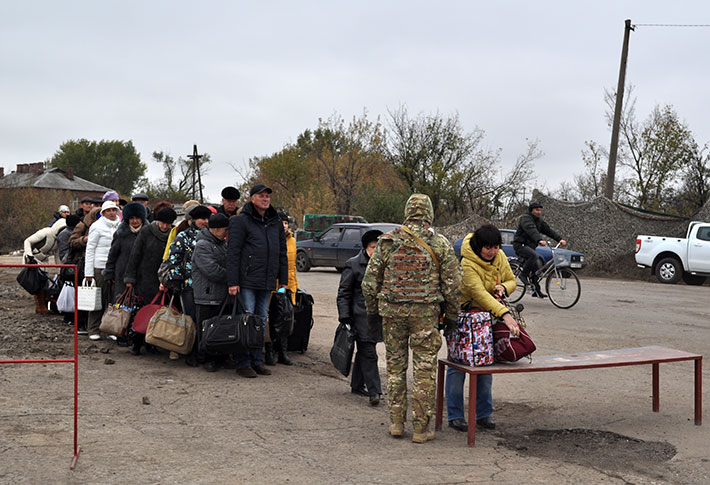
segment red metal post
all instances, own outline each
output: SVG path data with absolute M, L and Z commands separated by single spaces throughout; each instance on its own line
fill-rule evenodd
M 443 415 L 444 389 L 445 367 L 444 363 L 440 360 L 438 360 L 437 377 L 436 397 L 435 418 L 435 430 L 440 431 L 442 427 Z
M 652 363 L 652 408 L 653 412 L 659 412 L 660 407 L 659 398 L 659 363 Z
M 702 425 L 702 357 L 695 360 L 694 364 L 695 370 L 695 425 Z
M 476 410 L 477 390 L 477 382 L 478 374 L 468 373 L 469 377 L 469 388 L 468 419 L 468 447 L 475 447 Z

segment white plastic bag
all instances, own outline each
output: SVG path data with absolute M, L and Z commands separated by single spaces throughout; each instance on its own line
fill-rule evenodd
M 89 311 L 89 312 L 102 310 L 102 301 L 101 288 L 94 285 L 94 279 L 87 283 L 87 279 L 83 279 L 82 286 L 78 287 L 77 304 L 78 310 L 83 311 Z
M 57 308 L 60 313 L 73 313 L 75 308 L 75 291 L 74 286 L 68 283 L 65 283 L 57 299 Z

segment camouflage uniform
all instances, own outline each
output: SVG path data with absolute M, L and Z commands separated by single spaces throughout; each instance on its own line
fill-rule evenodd
M 430 246 L 440 263 L 440 270 L 428 251 L 401 228 L 381 236 L 368 266 L 362 284 L 368 315 L 382 315 L 384 338 L 386 349 L 388 402 L 391 423 L 405 423 L 407 407 L 407 390 L 408 346 L 412 348 L 413 362 L 412 420 L 415 433 L 426 432 L 435 407 L 436 358 L 442 342 L 438 329 L 439 316 L 443 305 L 447 313 L 457 316 L 460 298 L 461 269 L 450 242 L 443 236 L 433 234 L 427 229 L 433 218 L 433 208 L 428 196 L 414 193 L 406 203 L 404 224 L 415 234 Z

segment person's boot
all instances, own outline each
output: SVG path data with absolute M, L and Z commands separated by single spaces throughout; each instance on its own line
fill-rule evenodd
M 435 439 L 435 432 L 427 428 L 414 431 L 412 441 L 415 443 L 424 443 Z
M 266 342 L 264 350 L 264 361 L 265 365 L 272 366 L 276 365 L 276 361 L 274 353 L 274 346 L 273 342 Z
M 288 356 L 286 352 L 288 344 L 288 337 L 286 336 L 280 338 L 280 344 L 278 352 L 278 362 L 284 365 L 290 366 L 294 364 L 293 363 Z
M 533 296 L 536 297 L 541 298 L 545 298 L 548 296 L 542 292 L 539 282 L 540 281 L 536 279 L 533 284 Z
M 47 307 L 47 302 L 45 298 L 45 293 L 42 289 L 38 294 L 34 296 L 36 301 L 36 313 L 42 314 L 51 311 Z

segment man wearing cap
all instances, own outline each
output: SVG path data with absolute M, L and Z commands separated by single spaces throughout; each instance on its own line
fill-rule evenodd
M 153 222 L 153 214 L 150 208 L 148 195 L 144 193 L 137 193 L 132 196 L 132 201 L 140 203 L 144 205 L 146 209 L 147 213 L 147 219 L 149 222 Z
M 223 189 L 221 193 L 222 199 L 222 205 L 216 208 L 218 213 L 222 213 L 228 217 L 230 217 L 236 214 L 238 209 L 238 204 L 240 193 L 238 189 L 232 186 L 228 186 Z
M 90 212 L 93 207 L 93 198 L 87 196 L 80 199 L 79 207 L 75 213 L 81 220 Z
M 547 296 L 542 291 L 537 277 L 535 274 L 538 268 L 538 257 L 536 251 L 538 245 L 545 246 L 546 242 L 543 238 L 543 234 L 559 241 L 562 246 L 566 246 L 566 241 L 541 218 L 542 208 L 542 204 L 538 201 L 532 201 L 530 203 L 527 212 L 521 216 L 513 241 L 513 247 L 517 255 L 523 259 L 523 267 L 520 276 L 521 281 L 526 285 L 531 284 L 533 287 L 532 297 L 544 298 Z
M 270 293 L 280 287 L 286 287 L 288 280 L 288 264 L 285 231 L 277 212 L 271 205 L 272 189 L 262 184 L 255 184 L 250 191 L 250 200 L 242 209 L 238 215 L 230 220 L 227 256 L 227 278 L 230 296 L 239 294 L 246 310 L 255 314 L 265 322 L 268 311 Z M 237 353 L 234 357 L 237 362 L 237 372 L 240 376 L 249 378 L 272 373 L 264 366 L 262 349 Z

